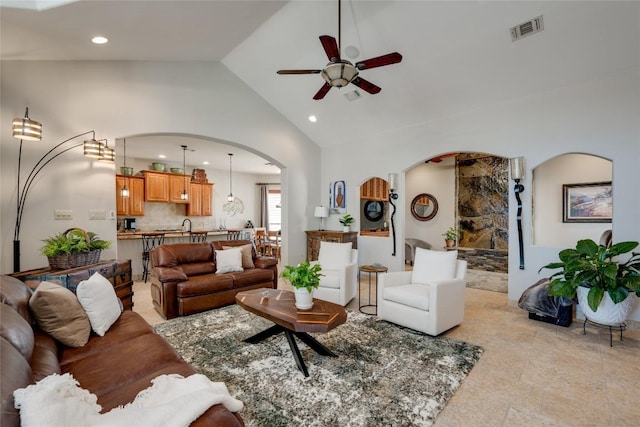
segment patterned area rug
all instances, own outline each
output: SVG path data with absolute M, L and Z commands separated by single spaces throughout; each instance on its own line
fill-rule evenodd
M 452 339 L 430 337 L 357 312 L 349 312 L 347 322 L 326 334 L 314 334 L 317 340 L 338 354 L 337 358 L 318 355 L 304 344 L 298 343 L 310 375 L 306 379 L 297 368 L 285 337 L 281 334 L 256 344 L 247 344 L 242 341 L 273 324 L 234 305 L 228 307 L 173 320 L 157 325 L 156 330 L 169 341 L 186 360 L 214 381 L 224 381 L 232 395 L 244 402 L 245 406 L 241 414 L 247 426 L 371 426 L 375 425 L 430 426 L 482 354 L 482 348 Z

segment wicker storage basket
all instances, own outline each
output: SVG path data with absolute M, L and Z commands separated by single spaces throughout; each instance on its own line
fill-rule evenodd
M 75 252 L 68 254 L 60 254 L 52 256 L 48 256 L 49 268 L 55 270 L 62 270 L 86 266 L 98 263 L 100 258 L 101 249 L 95 249 L 87 252 Z M 89 236 L 85 230 L 78 228 L 72 228 L 65 231 L 65 235 L 74 230 L 78 230 L 82 232 L 87 243 L 91 242 Z

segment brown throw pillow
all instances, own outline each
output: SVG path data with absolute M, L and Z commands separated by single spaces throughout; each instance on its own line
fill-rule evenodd
M 31 311 L 41 329 L 46 332 L 65 345 L 72 347 L 81 347 L 87 343 L 91 332 L 91 325 L 88 317 L 74 293 L 62 286 L 44 281 L 40 283 L 28 302 Z
M 239 247 L 241 249 L 242 257 L 242 265 L 243 269 L 255 268 L 252 257 L 252 244 L 245 244 L 247 245 L 235 246 L 223 246 L 223 250 L 225 250 Z

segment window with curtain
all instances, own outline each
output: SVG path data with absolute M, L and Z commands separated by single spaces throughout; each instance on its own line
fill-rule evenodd
M 268 189 L 268 221 L 269 219 L 268 230 L 271 231 L 281 231 L 281 193 L 280 189 Z

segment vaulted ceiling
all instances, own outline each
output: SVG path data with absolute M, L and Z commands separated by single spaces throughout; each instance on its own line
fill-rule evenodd
M 344 0 L 342 4 L 342 56 L 353 62 L 398 50 L 404 57 L 400 64 L 362 71 L 361 76 L 383 88 L 377 96 L 358 90 L 360 97 L 350 102 L 345 96 L 357 89 L 354 85 L 331 90 L 322 101 L 311 99 L 324 82 L 319 75 L 276 75 L 278 68 L 323 68 L 328 61 L 317 36 L 325 34 L 337 36 L 337 1 L 124 1 L 58 1 L 56 6 L 43 1 L 1 1 L 1 59 L 220 61 L 321 147 L 364 142 L 372 135 L 381 135 L 480 108 L 610 76 L 625 70 L 638 70 L 640 51 L 640 3 L 609 1 L 392 1 Z M 542 14 L 544 30 L 513 43 L 510 28 Z M 110 43 L 100 46 L 91 45 L 89 38 L 97 34 L 108 36 Z M 9 7 L 15 4 L 38 6 L 41 10 Z M 315 124 L 308 120 L 309 114 L 318 117 Z

